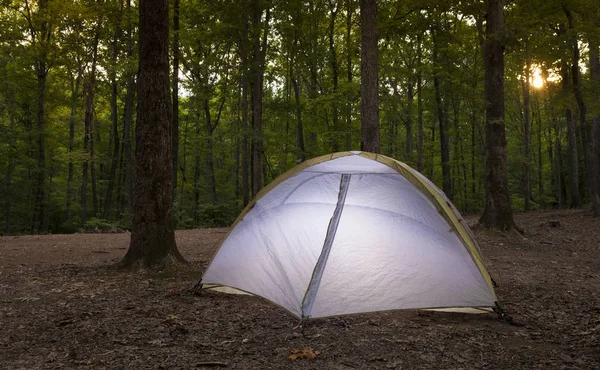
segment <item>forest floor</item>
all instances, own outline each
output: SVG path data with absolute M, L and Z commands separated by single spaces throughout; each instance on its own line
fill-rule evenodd
M 280 308 L 258 297 L 207 293 L 197 296 L 190 292 L 228 229 L 201 229 L 176 232 L 181 253 L 191 262 L 191 269 L 174 274 L 134 274 L 116 270 L 113 266 L 125 254 L 130 234 L 89 234 L 0 237 L 0 369 L 171 369 L 217 368 L 236 369 L 477 369 L 600 369 L 600 219 L 590 218 L 590 210 L 519 213 L 515 219 L 526 231 L 524 236 L 475 230 L 490 271 L 499 284 L 497 294 L 504 307 L 522 327 L 511 326 L 493 314 L 477 315 L 423 311 L 402 311 L 355 315 L 311 321 L 301 335 L 295 327 L 299 321 Z M 292 350 L 304 350 L 307 355 L 318 355 L 312 359 L 289 359 Z M 470 224 L 477 218 L 469 217 Z

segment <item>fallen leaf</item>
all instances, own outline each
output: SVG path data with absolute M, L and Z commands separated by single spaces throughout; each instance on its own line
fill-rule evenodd
M 177 288 L 173 288 L 168 292 L 166 296 L 169 297 L 180 295 L 181 295 L 181 289 Z
M 290 352 L 291 353 L 288 358 L 293 361 L 304 358 L 307 359 L 313 359 L 322 352 L 312 349 L 312 348 L 305 346 L 301 349 L 291 349 Z

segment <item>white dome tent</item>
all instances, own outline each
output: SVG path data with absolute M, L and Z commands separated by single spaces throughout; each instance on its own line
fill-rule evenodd
M 404 309 L 493 308 L 497 299 L 491 279 L 482 261 L 479 249 L 470 231 L 458 212 L 445 195 L 425 177 L 405 164 L 385 156 L 362 152 L 341 152 L 319 157 L 302 163 L 278 178 L 261 191 L 242 213 L 221 245 L 203 276 L 201 283 L 205 289 L 225 286 L 264 297 L 303 319 L 367 312 Z

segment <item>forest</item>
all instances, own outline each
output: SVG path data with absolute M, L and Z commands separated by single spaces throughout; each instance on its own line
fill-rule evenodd
M 174 0 L 170 2 L 171 134 L 174 216 L 177 229 L 228 226 L 256 193 L 280 174 L 306 159 L 332 152 L 361 149 L 361 19 L 358 0 L 315 0 L 301 1 L 257 0 Z M 138 57 L 138 6 L 134 0 L 1 0 L 0 5 L 0 234 L 57 233 L 130 228 L 133 206 Z M 504 30 L 497 41 L 504 51 L 504 92 L 507 174 L 512 209 L 517 212 L 540 209 L 593 207 L 596 217 L 600 212 L 600 11 L 596 0 L 519 0 L 504 2 Z M 486 105 L 484 60 L 486 9 L 482 1 L 402 0 L 377 1 L 377 93 L 381 153 L 409 164 L 436 183 L 463 213 L 482 213 L 486 197 Z

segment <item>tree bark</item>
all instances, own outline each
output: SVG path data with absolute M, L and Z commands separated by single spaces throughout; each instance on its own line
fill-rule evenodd
M 531 187 L 530 164 L 530 149 L 531 135 L 530 131 L 531 125 L 531 111 L 530 88 L 530 76 L 531 62 L 527 51 L 526 50 L 527 56 L 526 55 L 525 77 L 522 84 L 523 88 L 523 103 L 524 125 L 524 182 L 524 211 L 530 211 L 531 207 L 530 201 L 531 197 Z
M 242 194 L 242 199 L 244 208 L 249 203 L 250 183 L 249 175 L 250 167 L 248 154 L 248 91 L 249 87 L 247 50 L 249 27 L 247 20 L 244 24 L 244 30 L 240 41 L 241 61 L 242 91 L 242 99 L 241 103 L 242 115 L 242 131 L 241 150 Z
M 361 82 L 360 86 L 361 98 L 361 150 L 374 153 L 380 153 L 380 134 L 379 123 L 378 94 L 378 47 L 377 24 L 377 4 L 376 0 L 360 0 L 360 19 L 361 41 Z
M 84 144 L 83 148 L 85 156 L 82 167 L 81 207 L 81 223 L 83 226 L 87 222 L 88 214 L 87 194 L 88 188 L 88 174 L 90 163 L 93 163 L 93 131 L 92 126 L 94 115 L 94 103 L 95 83 L 97 62 L 98 48 L 100 33 L 97 31 L 94 38 L 92 49 L 92 61 L 91 68 L 85 83 L 85 105 L 84 128 Z M 92 171 L 92 203 L 93 215 L 96 216 L 97 209 L 96 202 L 95 171 Z M 100 25 L 97 25 L 99 30 Z
M 262 187 L 263 166 L 262 159 L 263 150 L 262 135 L 262 102 L 263 84 L 266 52 L 268 29 L 270 14 L 270 9 L 266 8 L 266 19 L 264 23 L 261 20 L 263 12 L 263 5 L 261 0 L 253 0 L 252 5 L 252 26 L 253 48 L 252 77 L 252 116 L 253 136 L 251 152 L 252 152 L 252 159 L 251 163 L 252 171 L 252 197 L 256 196 Z M 261 31 L 264 27 L 264 33 L 262 41 L 261 39 Z
M 352 45 L 353 45 L 351 36 L 352 26 L 352 16 L 354 9 L 354 0 L 346 0 L 346 39 L 345 37 L 346 45 L 346 74 L 348 85 L 351 85 L 353 80 L 352 65 Z M 345 150 L 352 150 L 352 94 L 348 91 L 346 105 Z
M 135 169 L 134 216 L 129 249 L 123 260 L 123 266 L 130 267 L 163 268 L 172 264 L 176 265 L 184 261 L 177 249 L 174 232 L 172 194 L 171 119 L 172 110 L 169 87 L 169 39 L 168 0 L 142 0 L 139 4 L 139 67 L 137 123 L 135 132 L 136 140 L 135 156 L 136 160 Z
M 565 115 L 567 126 L 567 131 L 568 147 L 567 147 L 570 172 L 571 192 L 571 201 L 570 206 L 573 208 L 578 208 L 581 206 L 581 202 L 579 184 L 579 169 L 578 152 L 576 127 L 571 109 L 567 106 L 565 110 Z M 571 87 L 569 72 L 566 61 L 563 61 L 562 70 L 562 84 L 565 96 L 566 97 Z
M 600 113 L 597 111 L 592 120 L 592 140 L 593 187 L 592 195 L 593 213 L 595 217 L 600 217 Z M 600 51 L 598 39 L 593 38 L 598 35 L 591 35 L 589 42 L 589 53 L 590 75 L 594 89 L 593 100 L 596 106 L 600 106 L 600 95 L 599 91 L 600 87 Z M 600 25 L 600 21 L 596 12 L 596 24 Z
M 174 202 L 177 194 L 177 180 L 178 166 L 179 144 L 179 63 L 180 53 L 179 38 L 180 22 L 179 20 L 180 0 L 174 0 L 173 29 L 173 43 L 172 47 L 173 55 L 172 97 L 172 130 L 171 134 L 172 142 L 172 167 L 173 200 Z
M 112 50 L 112 66 L 113 70 L 111 73 L 111 121 L 112 125 L 111 134 L 111 141 L 113 148 L 111 163 L 103 211 L 103 217 L 107 220 L 110 216 L 110 212 L 115 184 L 117 170 L 119 163 L 119 153 L 120 145 L 118 127 L 118 109 L 117 105 L 118 93 L 118 89 L 115 70 L 119 52 L 119 40 L 121 32 L 121 18 L 119 15 L 117 22 L 117 26 L 113 37 Z M 121 0 L 121 12 L 123 7 L 123 3 Z
M 486 202 L 483 214 L 478 222 L 485 228 L 504 230 L 512 229 L 515 225 L 513 218 L 510 196 L 507 178 L 507 158 L 504 115 L 504 47 L 502 43 L 503 33 L 503 9 L 502 0 L 485 0 L 487 17 L 485 46 L 484 51 L 486 112 Z
M 339 115 L 337 103 L 337 94 L 339 83 L 339 71 L 337 58 L 337 54 L 335 46 L 335 23 L 338 11 L 338 7 L 335 1 L 329 0 L 330 10 L 329 37 L 329 53 L 332 77 L 333 90 L 332 93 L 334 96 L 332 103 L 332 119 L 333 135 L 331 135 L 331 146 L 333 152 L 339 152 L 339 134 L 340 132 Z
M 418 118 L 417 141 L 417 168 L 419 172 L 423 172 L 423 141 L 424 137 L 423 130 L 423 112 L 422 89 L 422 73 L 421 69 L 422 63 L 422 37 L 420 33 L 417 36 L 417 104 Z
M 133 121 L 133 109 L 135 90 L 135 75 L 129 75 L 126 82 L 126 93 L 124 110 L 123 145 L 125 154 L 124 156 L 126 169 L 125 174 L 127 194 L 127 206 L 129 214 L 129 217 L 132 217 L 134 212 L 133 201 L 134 197 L 133 193 L 134 169 L 134 163 L 133 152 L 131 142 L 131 133 Z M 133 56 L 133 32 L 132 21 L 128 21 L 127 59 L 131 60 Z M 128 13 L 131 14 L 132 9 L 131 4 L 131 0 L 127 0 L 127 5 Z
M 440 148 L 443 185 L 442 189 L 449 198 L 452 198 L 452 192 L 450 168 L 450 148 L 448 130 L 448 119 L 446 110 L 441 95 L 441 84 L 439 72 L 434 72 L 434 86 L 437 115 L 440 130 Z M 434 29 L 432 31 L 433 45 L 433 61 L 435 65 L 440 65 L 441 63 L 438 56 L 439 52 L 438 34 L 438 30 Z
M 36 139 L 37 149 L 37 165 L 35 182 L 36 184 L 35 189 L 34 212 L 32 224 L 32 233 L 45 233 L 47 230 L 48 196 L 46 186 L 47 179 L 46 158 L 45 127 L 45 103 L 46 85 L 48 73 L 48 51 L 52 30 L 47 12 L 49 0 L 40 0 L 38 4 L 38 15 L 41 19 L 39 29 L 36 30 L 31 20 L 31 15 L 29 15 L 30 27 L 30 32 L 32 36 L 32 41 L 34 44 L 39 43 L 39 53 L 37 58 L 34 63 L 34 68 L 37 79 L 37 104 L 36 127 L 37 135 Z

